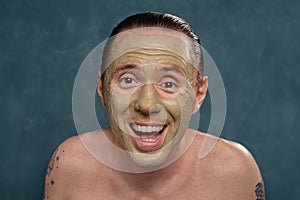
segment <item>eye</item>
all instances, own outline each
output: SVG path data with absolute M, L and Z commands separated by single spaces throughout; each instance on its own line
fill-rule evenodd
M 134 87 L 138 85 L 138 82 L 132 77 L 128 76 L 124 76 L 120 78 L 119 81 L 119 85 L 120 87 L 125 89 L 128 88 Z
M 128 77 L 125 77 L 120 80 L 122 81 L 126 84 L 131 84 L 133 81 L 133 79 Z
M 163 91 L 169 93 L 174 93 L 178 91 L 178 86 L 176 82 L 172 80 L 165 80 L 164 82 L 163 80 L 161 84 L 159 84 L 159 88 Z
M 177 87 L 178 86 L 174 83 L 169 81 L 167 82 L 162 83 L 162 87 L 166 88 L 170 88 L 168 89 L 173 88 Z

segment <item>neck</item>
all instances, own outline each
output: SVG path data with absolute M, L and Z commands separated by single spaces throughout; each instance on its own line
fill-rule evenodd
M 145 173 L 133 173 L 115 172 L 119 174 L 115 177 L 121 177 L 115 187 L 120 187 L 121 190 L 124 189 L 124 192 L 130 193 L 135 196 L 151 194 L 152 198 L 156 196 L 156 200 L 161 198 L 158 198 L 171 193 L 181 188 L 190 180 L 195 168 L 194 162 L 195 160 L 195 156 L 189 156 L 192 154 L 193 148 L 189 148 L 177 161 L 166 167 L 156 171 Z
M 148 194 L 155 198 L 153 199 L 162 199 L 161 197 L 179 190 L 187 184 L 187 182 L 191 180 L 193 173 L 197 170 L 195 162 L 198 158 L 197 156 L 199 151 L 200 143 L 193 141 L 191 145 L 181 157 L 167 167 L 152 172 L 142 173 L 129 173 L 118 171 L 111 169 L 114 175 L 111 176 L 110 183 L 111 187 L 115 188 L 115 190 L 120 192 L 120 195 L 124 194 L 128 195 L 132 195 L 132 197 L 142 196 Z M 189 137 L 192 137 L 192 133 L 189 133 Z M 110 138 L 112 142 L 118 142 Z M 111 136 L 113 134 L 108 134 Z

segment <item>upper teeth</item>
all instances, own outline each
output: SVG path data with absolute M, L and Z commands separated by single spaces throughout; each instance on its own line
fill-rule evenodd
M 163 125 L 151 126 L 144 126 L 133 124 L 132 127 L 135 131 L 144 132 L 158 132 L 162 130 L 163 129 Z

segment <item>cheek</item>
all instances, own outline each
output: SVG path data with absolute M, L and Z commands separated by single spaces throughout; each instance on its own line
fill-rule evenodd
M 170 110 L 174 112 L 177 116 L 181 114 L 183 115 L 188 114 L 190 115 L 192 110 L 193 110 L 193 103 L 195 100 L 195 98 L 192 87 L 183 93 L 177 94 L 175 98 L 168 99 L 166 100 L 166 104 Z
M 189 95 L 185 94 L 181 95 L 179 95 L 175 98 L 170 99 L 166 99 L 162 100 L 163 105 L 172 117 L 173 119 L 177 121 L 178 120 L 183 121 L 191 115 L 192 108 L 193 108 L 192 104 L 192 100 Z
M 115 90 L 115 91 L 112 92 L 111 104 L 112 108 L 113 111 L 117 113 L 116 114 L 123 111 L 127 108 L 128 108 L 130 100 L 130 95 Z
M 124 118 L 128 118 L 124 115 L 128 114 L 126 111 L 128 110 L 130 98 L 130 95 L 127 94 L 116 89 L 114 90 L 112 90 L 112 92 L 110 102 L 111 102 L 109 106 L 111 107 L 107 110 L 109 110 L 110 118 L 114 120 L 122 130 L 125 130 Z
M 169 113 L 175 120 L 179 118 L 181 114 L 182 110 L 181 112 L 181 105 L 180 100 L 179 102 L 177 98 L 174 98 L 170 99 L 166 99 L 162 100 L 163 105 L 165 108 Z
M 183 95 L 178 99 L 180 99 L 182 112 L 181 117 L 181 123 L 185 124 L 183 125 L 189 124 L 190 117 L 192 116 L 192 112 L 194 107 L 194 99 L 192 98 L 188 95 Z

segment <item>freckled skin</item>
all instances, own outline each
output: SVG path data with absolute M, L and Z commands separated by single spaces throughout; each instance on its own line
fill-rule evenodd
M 54 167 L 55 161 L 55 156 L 57 161 L 59 159 L 59 157 L 57 157 L 56 156 L 58 150 L 58 148 L 54 153 L 48 165 L 47 171 L 47 175 L 50 176 L 52 171 Z

